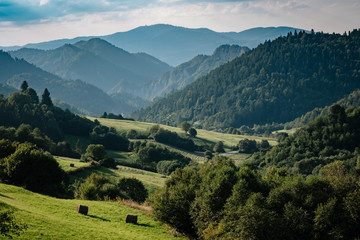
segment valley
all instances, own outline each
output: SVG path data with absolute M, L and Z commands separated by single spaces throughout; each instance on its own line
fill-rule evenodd
M 360 186 L 360 31 L 356 29 L 342 34 L 318 32 L 286 27 L 253 28 L 242 32 L 218 32 L 203 28 L 195 29 L 158 24 L 98 37 L 82 37 L 25 45 L 25 48 L 12 48 L 0 53 L 0 237 L 20 239 L 308 239 L 359 239 Z M 124 222 L 127 214 L 138 215 L 138 222 L 134 224 Z M 89 214 L 80 214 L 75 210 L 79 204 L 89 206 Z

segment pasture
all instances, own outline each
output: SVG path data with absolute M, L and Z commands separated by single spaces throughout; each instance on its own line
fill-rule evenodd
M 99 201 L 76 200 L 60 199 L 47 196 L 31 192 L 19 187 L 3 184 L 0 183 L 0 208 L 5 208 L 12 209 L 19 222 L 27 224 L 28 228 L 22 232 L 20 236 L 13 236 L 17 239 L 93 239 L 123 239 L 127 240 L 132 239 L 146 240 L 151 239 L 186 239 L 184 238 L 178 238 L 168 233 L 165 227 L 148 216 L 145 212 L 124 206 L 121 202 Z M 126 214 L 138 215 L 138 224 L 125 224 Z M 77 213 L 76 209 L 79 204 L 85 205 L 89 207 L 88 215 L 84 215 Z

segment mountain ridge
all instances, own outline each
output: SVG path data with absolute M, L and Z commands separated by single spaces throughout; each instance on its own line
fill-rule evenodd
M 302 29 L 287 27 L 276 27 L 248 29 L 240 32 L 218 32 L 205 28 L 188 28 L 164 24 L 155 24 L 157 25 L 142 26 L 123 32 L 117 32 L 112 34 L 101 36 L 94 36 L 78 37 L 70 39 L 61 39 L 39 43 L 23 45 L 23 47 L 42 49 L 53 49 L 61 46 L 67 43 L 73 44 L 79 41 L 88 40 L 92 38 L 101 38 L 120 48 L 133 53 L 144 52 L 153 56 L 173 66 L 176 66 L 191 59 L 200 54 L 211 55 L 214 49 L 221 45 L 228 44 L 235 44 L 251 48 L 255 47 L 266 40 L 271 40 L 281 35 L 285 35 L 289 32 Z M 248 40 L 247 32 L 252 34 L 256 31 L 259 37 Z M 4 50 L 16 50 L 22 47 L 0 47 Z
M 169 65 L 147 54 L 132 54 L 109 43 L 102 39 L 95 38 L 86 41 L 82 41 L 72 44 L 65 44 L 58 48 L 51 50 L 42 50 L 25 48 L 15 51 L 9 52 L 13 57 L 22 58 L 49 72 L 57 75 L 65 79 L 79 79 L 95 86 L 106 92 L 116 93 L 116 91 L 124 91 L 137 96 L 141 97 L 137 90 L 155 79 L 170 69 Z M 119 86 L 117 90 L 113 88 Z

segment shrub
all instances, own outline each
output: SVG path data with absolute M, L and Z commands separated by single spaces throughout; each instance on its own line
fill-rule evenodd
M 179 161 L 175 160 L 170 161 L 166 160 L 158 162 L 156 169 L 157 167 L 157 172 L 161 174 L 168 175 L 169 175 L 173 172 L 178 168 L 182 168 L 183 166 Z
M 105 200 L 109 199 L 114 200 L 119 197 L 125 199 L 129 199 L 140 203 L 144 202 L 148 195 L 147 191 L 141 181 L 134 178 L 122 178 L 115 184 L 110 181 L 111 180 L 105 177 L 105 176 L 94 173 L 92 173 L 83 183 L 78 186 L 75 192 L 75 197 L 80 199 L 91 200 Z
M 239 147 L 239 152 L 242 153 L 246 153 L 251 154 L 257 151 L 258 151 L 258 149 L 257 144 L 255 140 L 243 139 L 244 140 L 240 140 L 238 145 Z M 262 143 L 264 144 L 265 147 L 266 145 L 266 143 Z
M 101 160 L 100 161 L 100 165 L 104 167 L 116 169 L 116 165 L 117 165 L 114 159 L 112 158 L 107 157 Z
M 81 155 L 73 150 L 72 149 L 69 143 L 65 141 L 62 142 L 58 142 L 51 150 L 52 154 L 59 156 L 61 156 L 73 158 L 79 158 L 80 156 Z
M 99 162 L 105 158 L 107 153 L 106 154 L 105 148 L 103 145 L 99 144 L 91 144 L 87 147 L 86 152 L 82 157 L 82 160 L 87 161 L 94 161 Z
M 4 173 L 0 175 L 3 179 L 2 180 L 7 183 L 21 186 L 33 191 L 49 194 L 55 194 L 64 192 L 64 188 L 67 182 L 67 175 L 60 167 L 57 161 L 51 156 L 45 154 L 42 149 L 38 149 L 35 145 L 28 143 L 24 143 L 19 145 L 14 153 L 0 161 L 4 167 Z
M 224 143 L 221 141 L 220 141 L 216 143 L 214 147 L 214 152 L 222 153 L 225 152 L 224 147 Z
M 133 178 L 120 178 L 117 184 L 117 187 L 122 194 L 127 197 L 127 198 L 140 203 L 144 202 L 147 197 L 148 197 L 148 193 L 145 187 L 142 182 L 137 179 Z

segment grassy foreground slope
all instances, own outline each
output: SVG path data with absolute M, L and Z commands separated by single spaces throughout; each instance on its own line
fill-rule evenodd
M 35 193 L 10 185 L 0 184 L 0 202 L 4 202 L 6 206 L 14 210 L 16 218 L 23 223 L 27 223 L 28 227 L 17 239 L 128 239 L 178 239 L 167 233 L 164 227 L 147 216 L 140 211 L 132 209 L 115 202 L 76 200 L 59 199 Z M 136 225 L 125 223 L 126 214 L 133 214 L 138 215 L 138 224 Z M 76 210 L 79 204 L 87 205 L 89 208 L 89 212 L 87 216 L 77 213 Z
M 202 129 L 197 129 L 197 137 L 193 139 L 195 143 L 207 143 L 214 144 L 219 141 L 224 141 L 225 148 L 229 148 L 238 144 L 241 139 L 247 138 L 252 140 L 253 139 L 257 141 L 262 141 L 260 140 L 265 139 L 269 141 L 270 145 L 276 145 L 276 140 L 272 138 L 268 138 L 253 136 L 249 136 L 229 134 L 222 133 L 204 130 Z M 133 129 L 137 131 L 144 132 L 151 128 L 156 123 L 141 122 L 137 121 L 117 120 L 112 119 L 96 118 L 89 117 L 89 119 L 93 120 L 97 119 L 101 124 L 109 127 L 113 127 L 119 131 L 127 131 Z M 180 128 L 164 125 L 158 124 L 163 128 L 176 132 L 180 134 L 184 134 L 184 131 Z

